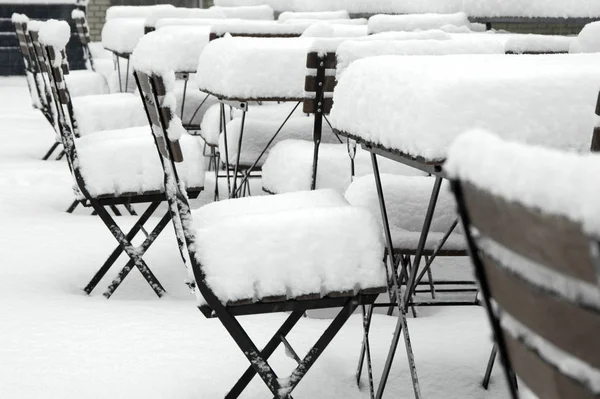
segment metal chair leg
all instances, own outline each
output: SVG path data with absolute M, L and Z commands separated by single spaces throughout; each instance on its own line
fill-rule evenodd
M 497 354 L 498 349 L 496 344 L 494 344 L 491 352 L 490 355 L 486 369 L 486 370 L 482 383 L 483 388 L 487 390 L 489 386 L 490 378 L 491 380 L 491 375 Z

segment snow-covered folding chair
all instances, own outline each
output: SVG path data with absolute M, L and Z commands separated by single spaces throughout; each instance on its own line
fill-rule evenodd
M 446 169 L 452 180 L 452 186 L 467 239 L 471 257 L 504 369 L 512 399 L 518 398 L 516 375 L 520 380 L 520 390 L 531 390 L 539 398 L 598 398 L 600 394 L 600 276 L 600 222 L 597 211 L 597 186 L 593 184 L 600 170 L 600 160 L 597 155 L 581 155 L 502 141 L 493 135 L 478 131 L 465 134 L 456 139 L 449 152 Z
M 63 62 L 63 50 L 70 36 L 66 22 L 48 21 L 40 29 L 40 39 L 47 55 L 47 63 L 61 139 L 75 184 L 76 195 L 83 205 L 92 207 L 119 244 L 84 289 L 89 295 L 124 251 L 130 259 L 104 293 L 108 299 L 135 266 L 160 298 L 165 291 L 143 259 L 144 254 L 169 222 L 170 218 L 167 211 L 140 246 L 133 246 L 132 241 L 140 230 L 144 231 L 144 225 L 165 199 L 162 170 L 154 148 L 148 125 L 124 129 L 92 133 L 82 137 L 76 137 L 69 115 L 70 94 L 64 81 Z M 188 195 L 193 198 L 198 196 L 203 187 L 204 175 L 204 164 L 200 146 L 196 139 L 186 134 L 181 140 L 183 152 L 188 158 L 182 178 L 186 181 Z M 117 205 L 127 205 L 146 202 L 149 207 L 126 234 L 106 210 Z
M 238 397 L 257 373 L 276 398 L 291 398 L 291 393 L 358 306 L 372 304 L 379 293 L 385 292 L 384 248 L 376 222 L 367 211 L 352 207 L 337 192 L 322 190 L 263 197 L 248 197 L 212 203 L 192 212 L 181 180 L 180 163 L 183 159 L 175 132 L 166 124 L 168 111 L 165 107 L 173 84 L 161 76 L 147 74 L 138 70 L 136 74 L 153 128 L 154 137 L 163 166 L 167 196 L 183 257 L 189 261 L 196 284 L 200 310 L 205 316 L 218 318 L 250 362 L 250 366 L 228 394 L 228 398 Z M 308 309 L 341 308 L 339 313 L 303 359 L 298 356 L 285 337 Z M 255 345 L 238 320 L 238 316 L 274 312 L 291 312 L 284 323 L 261 351 Z M 299 364 L 287 379 L 279 378 L 268 363 L 269 358 L 281 342 Z M 231 252 L 223 248 L 237 248 Z
M 91 41 L 89 33 L 89 28 L 86 16 L 84 11 L 79 9 L 73 9 L 71 16 L 75 24 L 77 36 L 82 46 L 84 60 L 87 69 L 94 71 L 94 61 L 90 49 L 89 44 Z

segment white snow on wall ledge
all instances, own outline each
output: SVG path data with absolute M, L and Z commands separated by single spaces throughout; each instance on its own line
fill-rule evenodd
M 396 0 L 215 0 L 216 5 L 231 6 L 269 4 L 277 11 L 323 11 L 346 10 L 351 13 L 367 13 L 371 14 L 382 13 L 412 14 L 417 13 L 446 13 L 465 12 L 468 16 L 479 17 L 497 17 L 501 16 L 526 17 L 571 18 L 577 17 L 586 18 L 600 17 L 600 3 L 596 0 L 404 0 L 400 1 Z
M 594 109 L 600 87 L 600 54 L 556 55 L 447 55 L 441 64 L 438 58 L 427 56 L 382 56 L 363 59 L 353 62 L 338 79 L 330 121 L 334 127 L 387 147 L 432 160 L 443 160 L 452 141 L 464 131 L 475 128 L 491 130 L 506 137 L 551 147 L 588 152 L 595 120 Z

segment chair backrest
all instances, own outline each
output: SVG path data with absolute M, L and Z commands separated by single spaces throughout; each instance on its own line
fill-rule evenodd
M 19 43 L 19 47 L 24 63 L 26 71 L 34 74 L 38 72 L 38 69 L 35 60 L 35 56 L 32 43 L 30 38 L 28 34 L 27 22 L 13 20 L 13 23 L 15 30 Z
M 168 93 L 162 77 L 136 70 L 134 74 L 139 91 L 142 98 L 164 172 L 165 192 L 182 258 L 186 266 L 192 273 L 198 289 L 211 307 L 222 306 L 217 298 L 205 282 L 204 275 L 195 257 L 188 249 L 196 247 L 196 236 L 188 198 L 187 194 L 177 172 L 177 163 L 183 162 L 183 156 L 178 140 L 169 135 L 169 127 L 176 116 L 169 107 L 165 105 L 165 97 Z
M 597 118 L 597 125 L 594 129 L 594 130 L 592 138 L 591 149 L 592 152 L 600 152 L 600 94 L 599 92 L 598 99 L 596 105 L 595 111 Z
M 304 90 L 312 97 L 304 100 L 303 107 L 303 112 L 311 114 L 318 113 L 326 115 L 330 113 L 333 103 L 333 93 L 336 83 L 336 75 L 335 77 L 337 63 L 336 54 L 332 52 L 321 54 L 317 52 L 310 52 L 307 56 L 307 60 L 306 64 L 308 71 L 305 80 L 305 85 Z
M 77 37 L 78 37 L 82 45 L 83 53 L 84 60 L 86 65 L 86 69 L 94 70 L 93 58 L 89 46 L 89 44 L 91 41 L 89 33 L 89 28 L 87 20 L 84 11 L 77 9 L 72 11 L 72 18 L 75 24 Z
M 453 186 L 476 272 L 501 354 L 504 358 L 509 382 L 514 380 L 508 370 L 512 369 L 539 398 L 597 398 L 600 394 L 599 378 L 600 374 L 600 259 L 598 242 L 587 235 L 581 225 L 562 216 L 549 214 L 516 201 L 512 202 L 468 182 L 453 181 Z M 512 384 L 512 396 L 516 398 L 516 386 Z M 566 364 L 577 365 L 570 368 Z

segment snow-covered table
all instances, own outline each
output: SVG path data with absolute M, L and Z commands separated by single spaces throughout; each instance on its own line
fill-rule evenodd
M 436 179 L 415 257 L 410 270 L 404 300 L 406 305 L 414 289 L 424 248 L 444 175 L 443 166 L 448 149 L 455 138 L 465 131 L 478 128 L 493 131 L 507 138 L 550 147 L 583 152 L 589 150 L 593 130 L 597 122 L 594 110 L 600 86 L 600 54 L 504 56 L 503 55 L 447 55 L 442 63 L 432 57 L 381 56 L 354 61 L 341 75 L 335 88 L 330 120 L 334 129 L 338 134 L 355 139 L 371 154 L 381 208 L 385 213 L 385 202 L 377 166 L 377 154 L 431 173 Z M 381 394 L 385 386 L 398 340 L 395 335 L 379 388 Z M 393 253 L 389 222 L 383 217 L 385 234 L 389 252 Z

